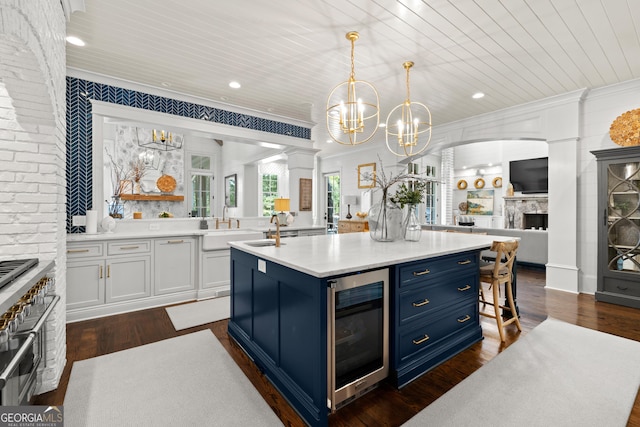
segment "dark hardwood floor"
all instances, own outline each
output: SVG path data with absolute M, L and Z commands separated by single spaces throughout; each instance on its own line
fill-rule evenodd
M 481 318 L 485 339 L 400 390 L 383 383 L 380 387 L 343 408 L 330 417 L 330 426 L 399 426 L 483 365 L 519 338 L 534 328 L 549 316 L 573 324 L 640 341 L 640 310 L 595 301 L 593 296 L 579 295 L 544 289 L 545 275 L 541 270 L 518 268 L 518 304 L 520 309 L 523 334 L 516 333 L 515 325 L 509 326 L 505 345 L 500 342 L 494 319 Z M 181 331 L 176 333 L 163 307 L 146 310 L 76 323 L 67 325 L 67 363 L 58 389 L 37 397 L 35 403 L 42 405 L 62 405 L 73 362 L 150 343 L 207 328 L 210 328 L 286 426 L 304 426 L 303 422 L 242 351 L 227 335 L 227 320 Z M 640 427 L 640 398 L 637 396 L 628 426 Z M 589 391 L 575 390 L 578 395 Z

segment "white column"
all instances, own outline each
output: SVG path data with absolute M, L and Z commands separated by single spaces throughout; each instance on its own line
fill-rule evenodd
M 548 141 L 549 147 L 549 194 L 548 223 L 548 260 L 546 272 L 546 287 L 559 290 L 579 293 L 579 270 L 577 266 L 577 232 L 578 228 L 577 213 L 577 196 L 578 192 L 577 183 L 578 169 L 577 152 L 578 138 L 568 138 L 562 140 Z
M 303 178 L 313 179 L 314 160 L 315 154 L 320 150 L 310 149 L 294 149 L 286 152 L 288 158 L 289 180 L 289 188 L 290 210 L 295 213 L 295 226 L 309 226 L 313 225 L 313 211 L 300 212 L 299 208 L 300 204 L 300 179 Z

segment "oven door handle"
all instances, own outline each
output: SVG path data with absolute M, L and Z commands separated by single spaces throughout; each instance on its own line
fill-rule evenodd
M 60 295 L 55 295 L 52 301 L 29 332 L 38 333 L 42 327 L 47 320 L 51 312 L 52 312 L 60 298 Z
M 27 337 L 25 341 L 19 349 L 16 354 L 11 360 L 7 366 L 4 370 L 0 375 L 0 389 L 4 388 L 7 382 L 8 378 L 22 360 L 25 354 L 31 347 L 36 335 L 35 333 L 30 333 Z

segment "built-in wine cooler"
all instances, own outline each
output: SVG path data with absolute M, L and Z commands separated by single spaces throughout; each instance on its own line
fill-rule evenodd
M 334 411 L 376 387 L 379 382 L 387 377 L 389 372 L 389 358 L 388 354 L 389 340 L 389 269 L 383 269 L 344 277 L 330 281 L 328 312 L 328 405 Z

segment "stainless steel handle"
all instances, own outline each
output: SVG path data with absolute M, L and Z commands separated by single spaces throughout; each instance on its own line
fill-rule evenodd
M 412 303 L 413 307 L 420 307 L 425 305 L 429 303 L 430 302 L 429 300 L 425 298 L 423 301 L 419 302 L 414 302 Z
M 462 292 L 471 289 L 471 287 L 468 283 L 465 287 L 461 288 L 458 287 L 457 290 Z
M 120 247 L 120 250 L 129 250 L 138 249 L 139 247 L 139 245 L 134 245 L 136 246 L 124 246 Z
M 415 276 L 419 276 L 424 275 L 430 273 L 430 270 L 428 269 L 424 269 L 426 270 L 419 272 L 415 272 L 414 270 L 413 275 Z
M 43 326 L 47 320 L 49 316 L 50 312 L 51 313 L 58 302 L 61 296 L 55 295 L 52 301 L 49 305 L 45 311 L 40 317 L 36 324 L 35 324 L 31 330 L 31 331 L 36 332 L 38 332 Z
M 35 333 L 30 333 L 27 338 L 23 344 L 4 370 L 0 375 L 0 388 L 4 387 L 10 374 L 17 368 L 17 366 L 22 360 L 26 352 L 30 349 L 35 337 Z
M 458 264 L 461 265 L 466 265 L 471 263 L 473 261 L 466 259 L 468 260 L 462 261 L 458 261 Z
M 425 342 L 431 338 L 426 334 L 424 334 L 423 338 L 417 340 L 415 339 L 412 340 L 413 344 L 418 345 L 419 345 Z
M 68 248 L 67 253 L 84 253 L 89 252 L 89 249 L 69 249 Z
M 101 264 L 99 267 L 99 278 L 102 279 L 103 277 L 103 267 Z
M 461 323 L 465 323 L 467 321 L 471 319 L 472 318 L 468 315 L 465 316 L 465 317 L 461 319 L 457 319 L 458 322 Z
M 177 244 L 182 243 L 185 241 L 183 240 L 168 240 L 167 243 L 170 244 Z

